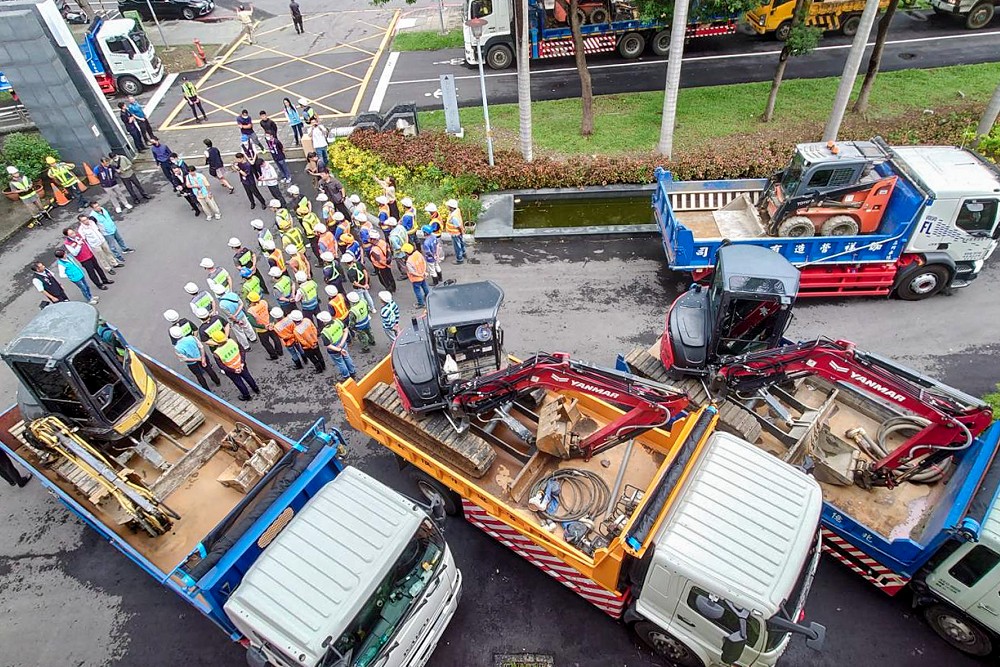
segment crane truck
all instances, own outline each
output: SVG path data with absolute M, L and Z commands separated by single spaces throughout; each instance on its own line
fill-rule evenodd
M 823 490 L 822 530 L 824 551 L 890 596 L 908 588 L 929 625 L 950 644 L 967 653 L 984 657 L 1000 647 L 1000 607 L 995 601 L 1000 590 L 1000 465 L 994 460 L 1000 440 L 1000 426 L 984 402 L 874 353 L 859 350 L 850 342 L 821 339 L 796 343 L 783 338 L 798 289 L 798 271 L 779 254 L 765 247 L 732 245 L 718 249 L 710 286 L 695 285 L 676 300 L 667 314 L 665 333 L 650 350 L 640 348 L 619 359 L 617 368 L 656 381 L 668 383 L 691 398 L 689 409 L 724 395 L 722 415 L 737 415 L 720 428 L 747 434 L 746 419 L 756 421 L 757 431 L 748 440 L 788 462 L 809 469 Z
M 413 320 L 397 339 L 390 354 L 360 381 L 348 380 L 337 385 L 349 424 L 389 448 L 409 470 L 421 492 L 486 532 L 611 617 L 627 624 L 657 653 L 681 665 L 774 665 L 794 633 L 818 648 L 826 631 L 819 624 L 801 622 L 819 555 L 817 527 L 821 499 L 816 481 L 730 434 L 712 432 L 718 415 L 712 405 L 689 411 L 687 397 L 657 383 L 575 361 L 564 354 L 539 353 L 523 361 L 506 358 L 498 315 L 504 292 L 492 281 L 435 287 L 428 296 L 426 316 Z
M 922 300 L 946 290 L 968 286 L 977 278 L 1000 238 L 1000 169 L 970 149 L 945 146 L 891 147 L 877 137 L 869 141 L 799 144 L 786 167 L 769 178 L 704 181 L 673 181 L 670 173 L 658 168 L 652 206 L 669 267 L 699 280 L 711 273 L 718 250 L 723 244 L 761 246 L 775 251 L 800 270 L 799 297 L 894 296 L 906 300 Z
M 18 403 L 0 414 L 0 447 L 31 472 L 56 498 L 128 559 L 188 603 L 247 649 L 247 662 L 256 667 L 424 666 L 456 609 L 461 593 L 461 576 L 438 525 L 444 515 L 414 502 L 341 461 L 344 442 L 337 430 L 324 430 L 321 419 L 296 442 L 134 349 L 86 303 L 66 302 L 45 307 L 2 351 L 2 357 L 19 381 Z

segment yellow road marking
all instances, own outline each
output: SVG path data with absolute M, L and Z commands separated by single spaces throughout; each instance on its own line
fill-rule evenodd
M 218 70 L 241 44 L 243 40 L 240 39 L 235 41 L 219 61 L 212 65 L 208 70 L 198 81 L 195 85 L 200 94 L 202 85 L 208 80 L 208 78 Z M 186 101 L 182 100 L 171 112 L 160 127 L 160 130 L 169 129 L 170 124 L 183 108 L 187 106 Z
M 401 13 L 399 9 L 396 9 L 376 53 L 373 57 L 364 77 L 361 83 L 361 87 L 355 99 L 349 115 L 355 115 L 360 107 L 362 100 L 375 69 L 382 54 L 388 45 L 389 41 L 393 35 L 395 26 Z
M 281 91 L 293 97 L 299 94 L 283 86 L 279 86 L 271 82 L 266 81 L 249 74 L 243 74 L 243 77 L 272 88 L 266 92 Z M 315 74 L 290 83 L 285 85 L 291 86 L 299 84 L 327 74 L 326 72 L 319 72 Z M 321 105 L 325 108 L 336 113 L 340 113 L 337 110 L 325 105 Z M 227 67 L 223 66 L 222 69 L 238 73 L 236 70 L 232 70 Z

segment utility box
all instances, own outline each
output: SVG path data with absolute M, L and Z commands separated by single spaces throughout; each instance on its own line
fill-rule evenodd
M 440 87 L 446 122 L 446 132 L 460 138 L 464 136 L 464 130 L 461 126 L 457 100 L 457 92 L 454 75 L 452 74 L 445 74 L 440 76 Z

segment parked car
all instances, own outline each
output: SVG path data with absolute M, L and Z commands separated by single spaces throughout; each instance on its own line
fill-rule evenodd
M 214 0 L 147 0 L 119 0 L 118 7 L 120 12 L 131 11 L 137 11 L 143 19 L 152 19 L 150 5 L 159 19 L 173 19 L 180 18 L 191 20 L 207 15 L 212 12 L 215 6 Z

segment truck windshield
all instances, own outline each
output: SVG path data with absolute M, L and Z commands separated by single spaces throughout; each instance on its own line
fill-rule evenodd
M 800 184 L 805 165 L 805 161 L 801 154 L 796 153 L 788 166 L 785 170 L 781 183 L 782 193 L 787 197 L 794 195 Z
M 145 34 L 140 31 L 133 31 L 128 34 L 135 46 L 138 53 L 145 53 L 150 49 L 150 44 Z
M 368 667 L 377 659 L 413 609 L 429 583 L 434 577 L 441 562 L 445 544 L 442 534 L 430 519 L 425 519 L 386 577 L 379 585 L 372 596 L 336 642 L 323 664 L 334 665 L 344 657 L 348 658 L 343 664 L 355 667 Z

